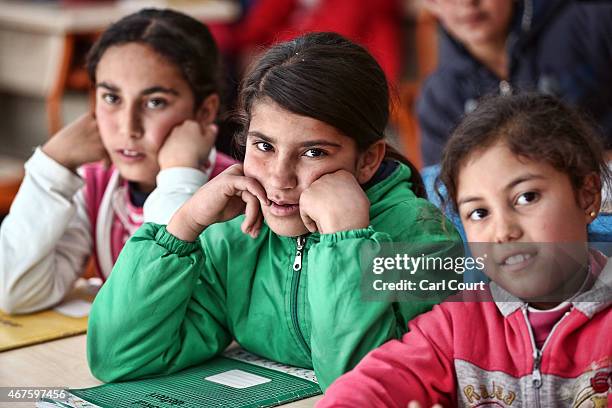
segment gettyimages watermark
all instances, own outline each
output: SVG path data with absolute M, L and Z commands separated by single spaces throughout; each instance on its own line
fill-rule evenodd
M 463 243 L 436 242 L 432 243 L 389 243 L 364 246 L 361 251 L 362 279 L 361 286 L 362 298 L 367 301 L 480 301 L 502 300 L 548 303 L 557 303 L 565 301 L 607 301 L 612 299 L 612 264 L 606 269 L 607 257 L 612 255 L 612 243 L 472 243 L 468 245 Z
M 427 277 L 418 281 L 403 279 L 398 282 L 386 282 L 383 278 L 373 281 L 373 290 L 406 290 L 413 291 L 417 290 L 426 291 L 434 290 L 438 291 L 453 290 L 472 290 L 476 288 L 484 290 L 485 282 L 464 282 L 461 276 L 468 270 L 485 271 L 485 258 L 479 257 L 459 256 L 455 257 L 427 256 L 423 253 L 415 256 L 404 253 L 389 257 L 378 256 L 374 258 L 372 272 L 377 275 L 381 275 L 387 271 L 400 271 L 412 275 L 418 272 L 435 271 L 453 272 L 460 276 L 454 279 L 430 281 Z

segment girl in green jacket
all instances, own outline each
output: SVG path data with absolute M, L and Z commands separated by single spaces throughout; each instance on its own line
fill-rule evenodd
M 388 86 L 381 68 L 365 49 L 333 33 L 313 33 L 273 47 L 256 62 L 243 81 L 240 94 L 241 129 L 237 140 L 244 149 L 244 164 L 231 167 L 206 184 L 176 213 L 167 226 L 146 223 L 125 246 L 111 275 L 94 302 L 89 322 L 88 357 L 92 373 L 103 381 L 125 380 L 174 372 L 203 362 L 223 351 L 234 338 L 244 349 L 277 362 L 314 369 L 322 389 L 355 365 L 367 352 L 406 331 L 406 322 L 431 307 L 431 301 L 418 302 L 364 301 L 360 288 L 363 267 L 359 262 L 365 245 L 376 248 L 391 242 L 457 243 L 461 237 L 434 206 L 425 200 L 419 173 L 385 143 L 384 132 L 388 118 Z

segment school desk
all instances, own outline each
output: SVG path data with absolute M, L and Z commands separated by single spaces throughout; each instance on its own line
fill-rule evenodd
M 20 185 L 24 173 L 23 166 L 23 162 L 17 159 L 4 155 L 0 155 L 0 219 L 3 214 L 8 213 L 12 200 L 16 194 Z
M 0 90 L 30 96 L 46 98 L 49 135 L 53 134 L 61 128 L 60 111 L 62 97 L 75 67 L 79 62 L 73 60 L 75 53 L 75 38 L 80 35 L 94 35 L 101 32 L 109 25 L 124 16 L 147 6 L 170 7 L 208 23 L 224 23 L 234 21 L 240 15 L 240 8 L 237 2 L 225 0 L 206 0 L 126 1 L 66 6 L 56 1 L 46 1 L 0 0 Z
M 22 348 L 0 352 L 0 390 L 7 390 L 3 387 L 48 387 L 81 388 L 96 386 L 102 383 L 91 375 L 87 364 L 86 353 L 86 335 L 80 335 Z M 303 408 L 312 407 L 322 396 L 318 396 L 294 402 L 282 406 L 290 408 Z M 31 407 L 34 403 L 11 403 L 0 400 L 0 407 Z

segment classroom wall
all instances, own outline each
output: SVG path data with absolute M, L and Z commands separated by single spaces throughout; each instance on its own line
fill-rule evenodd
M 48 131 L 45 100 L 41 98 L 22 96 L 6 93 L 0 93 L 0 112 L 2 112 L 2 120 L 0 120 L 0 155 L 8 155 L 23 159 L 27 159 L 31 155 L 34 148 L 48 140 Z M 82 93 L 70 93 L 64 96 L 62 107 L 62 116 L 64 125 L 88 110 L 88 100 L 86 95 Z

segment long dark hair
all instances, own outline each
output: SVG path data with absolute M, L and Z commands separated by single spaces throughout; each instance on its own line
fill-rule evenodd
M 547 163 L 559 171 L 568 175 L 575 192 L 582 186 L 586 176 L 593 173 L 600 175 L 602 185 L 610 183 L 611 175 L 604 157 L 603 140 L 598 134 L 595 127 L 584 116 L 555 97 L 532 93 L 503 96 L 489 96 L 480 101 L 476 110 L 466 116 L 453 132 L 444 150 L 437 187 L 439 192 L 440 182 L 444 184 L 448 193 L 448 199 L 442 197 L 447 206 L 451 205 L 456 211 L 457 187 L 457 177 L 462 165 L 476 152 L 485 150 L 501 140 L 515 154 L 535 161 Z
M 91 82 L 95 84 L 97 66 L 105 51 L 110 47 L 134 42 L 146 45 L 175 64 L 189 85 L 194 95 L 194 109 L 198 108 L 202 101 L 210 94 L 220 92 L 219 67 L 220 62 L 217 46 L 207 26 L 190 16 L 168 9 L 144 9 L 125 17 L 110 26 L 94 44 L 87 57 L 87 69 Z
M 389 91 L 385 75 L 378 63 L 364 48 L 335 33 L 324 32 L 306 34 L 293 40 L 273 46 L 262 55 L 251 67 L 243 80 L 239 94 L 238 119 L 240 129 L 236 134 L 236 145 L 244 150 L 253 104 L 267 97 L 290 112 L 319 120 L 334 127 L 347 136 L 355 140 L 359 151 L 363 151 L 376 142 L 383 139 L 389 116 Z M 403 156 L 387 144 L 387 157 L 403 162 L 410 167 L 412 189 L 418 197 L 426 197 L 424 186 L 418 170 Z

